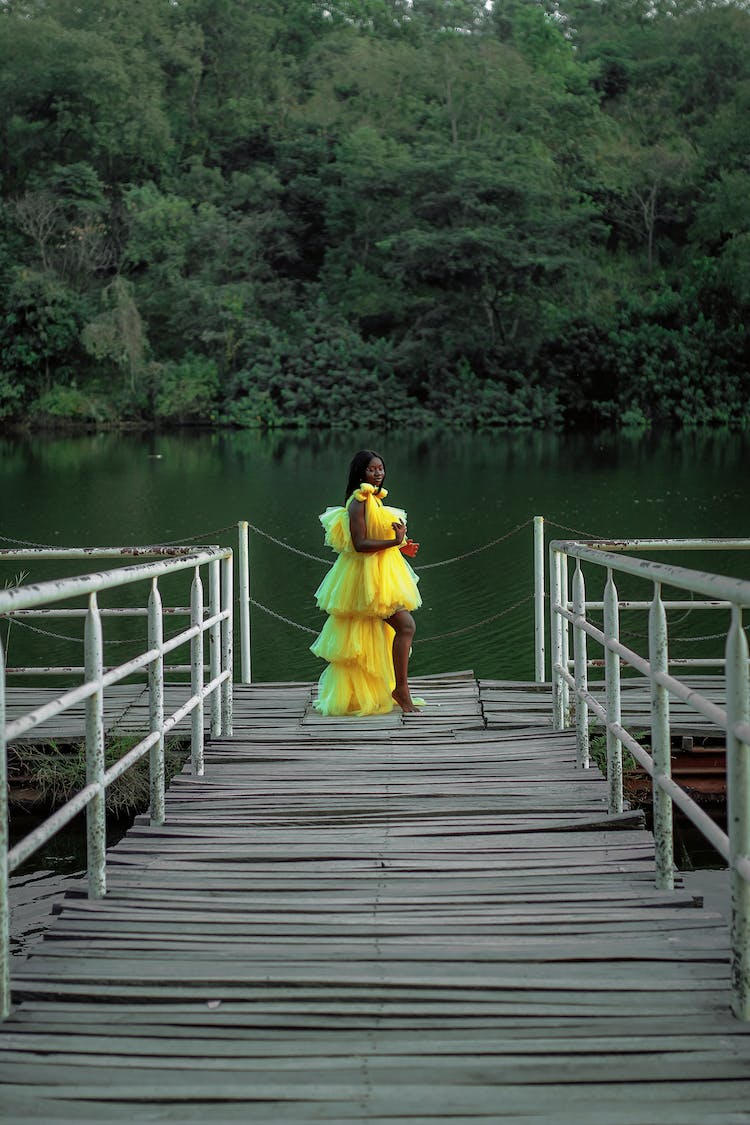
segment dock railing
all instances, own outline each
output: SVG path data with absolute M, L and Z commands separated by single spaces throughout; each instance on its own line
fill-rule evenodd
M 610 813 L 623 809 L 623 746 L 652 778 L 657 887 L 668 890 L 674 886 L 673 833 L 673 805 L 678 807 L 721 855 L 730 869 L 732 901 L 731 924 L 733 1010 L 739 1018 L 750 1020 L 750 679 L 747 636 L 742 613 L 750 604 L 750 582 L 617 553 L 631 548 L 666 550 L 707 548 L 709 541 L 637 541 L 600 544 L 557 540 L 550 544 L 550 604 L 553 725 L 557 730 L 567 726 L 574 711 L 579 768 L 589 766 L 589 721 L 593 715 L 605 728 Z M 680 700 L 725 733 L 727 764 L 727 834 L 671 778 L 670 699 Z M 725 674 L 726 702 L 723 708 L 671 672 L 666 606 L 661 593 L 665 586 L 705 599 L 704 603 L 689 602 L 690 607 L 724 609 L 730 613 L 722 660 L 681 662 L 689 664 L 721 664 Z M 620 603 L 616 575 L 640 579 L 650 586 L 649 600 L 628 603 L 630 608 L 649 606 L 647 655 L 637 652 L 620 641 Z M 650 754 L 623 725 L 621 710 L 621 667 L 633 669 L 649 680 L 651 697 Z M 589 688 L 588 640 L 604 649 L 605 702 L 603 706 Z M 584 567 L 602 579 L 602 600 L 589 602 Z M 603 609 L 603 627 L 599 627 L 586 616 L 592 605 Z M 746 549 L 750 544 L 747 540 L 719 540 L 713 545 Z M 569 657 L 571 628 L 573 637 L 572 674 Z M 569 561 L 575 568 L 569 583 Z
M 469 551 L 469 555 L 501 543 L 533 522 L 534 596 L 534 620 L 536 681 L 545 681 L 545 581 L 549 580 L 551 669 L 554 728 L 561 729 L 575 716 L 578 766 L 589 765 L 589 723 L 593 716 L 606 730 L 610 811 L 619 812 L 623 805 L 623 745 L 653 778 L 657 886 L 673 886 L 672 803 L 688 816 L 732 868 L 732 932 L 735 1011 L 750 1019 L 750 789 L 747 643 L 741 612 L 750 604 L 750 583 L 620 554 L 633 551 L 749 550 L 750 539 L 556 540 L 550 544 L 550 572 L 545 576 L 545 520 L 536 517 Z M 86 701 L 88 775 L 85 789 L 9 853 L 5 772 L 0 779 L 0 910 L 0 958 L 6 967 L 0 988 L 3 1013 L 9 1004 L 7 883 L 9 874 L 84 807 L 90 825 L 89 894 L 104 894 L 103 841 L 104 792 L 108 784 L 148 752 L 151 760 L 152 820 L 160 824 L 164 805 L 163 736 L 191 712 L 191 761 L 196 774 L 202 772 L 204 699 L 211 697 L 211 734 L 231 734 L 232 674 L 233 555 L 231 549 L 166 545 L 142 548 L 40 549 L 0 551 L 5 560 L 139 558 L 138 566 L 0 591 L 0 615 L 19 622 L 32 617 L 86 617 L 84 668 L 40 666 L 7 669 L 8 674 L 83 674 L 83 682 L 39 709 L 7 725 L 0 747 L 1 769 L 5 771 L 5 744 L 78 702 Z M 725 834 L 670 777 L 670 695 L 686 702 L 727 734 L 729 834 Z M 101 773 L 101 703 L 104 689 L 139 671 L 150 677 L 151 732 L 111 770 Z M 674 658 L 670 655 L 667 609 L 730 611 L 724 657 Z M 240 681 L 251 683 L 250 576 L 248 533 L 251 529 L 291 551 L 330 566 L 329 560 L 310 555 L 242 520 L 237 522 Z M 649 678 L 652 698 L 651 755 L 623 728 L 620 701 L 621 663 Z M 148 650 L 121 665 L 105 668 L 102 656 L 102 621 L 140 616 L 148 618 Z M 668 670 L 699 666 L 726 670 L 727 704 L 722 709 Z M 98 607 L 97 593 L 146 579 L 153 582 L 147 608 Z M 650 616 L 649 652 L 644 656 L 620 643 L 620 613 L 646 609 Z M 164 575 L 195 569 L 189 606 L 163 606 L 157 580 Z M 190 671 L 191 695 L 185 706 L 163 719 L 164 673 Z M 614 584 L 616 572 L 643 579 L 653 586 L 650 600 L 621 599 Z M 583 565 L 607 570 L 603 594 L 598 601 L 587 598 Z M 604 669 L 605 706 L 589 690 L 588 669 L 597 666 Z M 190 626 L 165 641 L 163 623 L 166 615 L 190 617 Z M 165 665 L 164 656 L 188 641 L 191 645 L 191 665 Z M 5 725 L 5 667 L 0 646 L 0 739 Z M 88 595 L 88 608 L 50 608 L 75 595 Z M 209 606 L 204 606 L 200 568 L 209 569 Z M 588 638 L 604 648 L 604 660 L 588 658 Z M 665 586 L 689 593 L 690 601 L 662 597 Z M 209 634 L 208 684 L 204 684 L 203 640 Z M 601 628 L 587 616 L 589 610 L 604 611 Z M 438 566 L 460 561 L 467 554 L 425 565 Z M 520 602 L 493 615 L 492 621 L 519 607 Z M 281 616 L 290 626 L 315 631 Z M 569 582 L 569 559 L 576 564 Z
M 152 825 L 165 822 L 165 738 L 186 716 L 191 716 L 191 768 L 196 775 L 203 774 L 204 704 L 209 700 L 211 734 L 216 736 L 232 734 L 233 594 L 233 553 L 229 548 L 169 549 L 170 557 L 90 574 L 0 590 L 0 615 L 44 610 L 49 617 L 51 605 L 86 597 L 87 608 L 67 611 L 84 615 L 84 669 L 65 668 L 66 673 L 82 672 L 82 682 L 7 723 L 5 655 L 0 643 L 0 1018 L 8 1014 L 10 1006 L 8 881 L 10 874 L 84 809 L 87 822 L 87 869 L 89 898 L 102 898 L 106 892 L 105 840 L 106 836 L 105 798 L 107 787 L 148 753 L 150 781 L 150 814 Z M 10 850 L 8 847 L 7 745 L 82 701 L 85 705 L 86 786 Z M 140 583 L 148 584 L 146 650 L 116 666 L 105 668 L 103 626 L 107 611 L 99 607 L 99 594 Z M 107 688 L 137 674 L 148 675 L 149 733 L 109 768 L 105 770 L 104 698 Z M 158 581 L 179 573 L 191 577 L 189 623 L 175 635 L 164 638 L 164 609 Z M 165 716 L 165 655 L 189 643 L 190 647 L 190 685 L 187 701 Z M 203 570 L 208 576 L 208 606 L 204 604 Z M 209 643 L 208 683 L 204 652 L 206 635 Z M 146 549 L 131 554 L 148 555 Z

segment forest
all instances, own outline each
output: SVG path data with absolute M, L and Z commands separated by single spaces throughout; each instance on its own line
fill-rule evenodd
M 750 3 L 727 0 L 22 0 L 0 0 L 0 423 L 3 427 L 82 426 L 389 427 L 438 423 L 462 427 L 749 426 L 750 422 Z

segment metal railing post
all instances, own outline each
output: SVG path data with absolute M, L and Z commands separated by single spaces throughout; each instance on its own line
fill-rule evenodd
M 587 666 L 587 636 L 584 628 L 574 627 L 573 643 L 574 647 L 574 664 L 576 707 L 577 767 L 585 769 L 589 768 L 589 751 L 588 706 L 584 694 L 588 689 Z M 585 617 L 586 610 L 585 597 L 585 580 L 578 560 L 572 581 L 573 611 L 576 616 Z
M 210 680 L 215 680 L 221 672 L 221 636 L 220 623 L 218 622 L 209 629 L 209 658 Z M 219 614 L 221 597 L 220 588 L 220 563 L 218 559 L 209 563 L 209 615 L 213 617 Z M 221 734 L 222 726 L 221 705 L 222 699 L 220 689 L 216 689 L 211 695 L 210 710 L 210 732 L 212 737 L 217 737 Z
M 545 678 L 545 572 L 544 545 L 544 518 L 540 516 L 535 516 L 533 521 L 534 525 L 534 585 L 535 637 L 535 682 L 544 682 Z
M 221 670 L 230 673 L 222 683 L 222 728 L 221 733 L 223 737 L 230 737 L 233 732 L 233 623 L 232 619 L 233 609 L 233 561 L 231 556 L 222 560 L 222 612 L 226 615 L 222 621 L 222 644 Z
M 555 606 L 561 602 L 561 578 L 560 555 L 558 551 L 550 549 L 550 594 L 551 668 L 552 697 L 553 711 L 553 729 L 562 730 L 564 726 L 564 716 L 562 686 L 562 677 L 558 667 L 562 662 L 562 619 L 556 611 Z
M 98 682 L 97 691 L 86 700 L 86 770 L 87 784 L 98 785 L 98 790 L 86 808 L 88 894 L 89 898 L 97 899 L 106 895 L 106 794 L 104 786 L 105 763 L 103 709 L 103 638 L 96 593 L 90 593 L 88 611 L 85 621 L 84 642 L 85 654 L 84 661 L 86 682 Z
M 191 712 L 191 768 L 194 776 L 204 776 L 204 707 L 202 693 L 204 683 L 203 664 L 204 634 L 202 626 L 204 613 L 203 600 L 203 586 L 200 574 L 200 567 L 195 567 L 195 574 L 191 588 L 191 627 L 198 627 L 198 632 L 191 640 L 191 696 L 200 698 Z
M 726 645 L 726 713 L 727 793 L 727 820 L 732 901 L 731 926 L 733 1012 L 741 1019 L 750 1020 L 750 886 L 736 869 L 737 860 L 750 854 L 750 747 L 737 736 L 734 729 L 737 724 L 750 722 L 750 688 L 748 680 L 748 642 L 742 623 L 742 609 L 734 605 Z
M 570 640 L 570 626 L 566 618 L 560 618 L 561 636 L 561 663 L 566 672 L 569 672 Z M 569 610 L 569 583 L 568 560 L 567 554 L 562 554 L 560 558 L 561 573 L 560 582 L 561 603 L 564 609 Z M 569 726 L 571 721 L 570 708 L 570 688 L 567 680 L 563 677 L 561 683 L 563 720 L 565 727 Z
M 10 1012 L 11 1002 L 10 976 L 9 897 L 8 846 L 9 841 L 8 826 L 7 753 L 5 730 L 6 720 L 5 689 L 5 658 L 2 644 L 0 641 L 0 1019 L 4 1019 Z
M 661 584 L 656 581 L 649 617 L 649 663 L 651 671 L 651 750 L 655 773 L 652 786 L 653 798 L 653 826 L 655 845 L 656 885 L 658 889 L 674 889 L 673 809 L 671 797 L 656 783 L 656 775 L 671 777 L 671 753 L 669 692 L 654 678 L 658 673 L 668 673 L 668 632 L 666 612 L 661 595 Z
M 622 744 L 615 734 L 608 728 L 606 737 L 607 745 L 607 775 L 609 786 L 609 813 L 621 813 L 623 809 L 622 756 Z M 605 674 L 607 722 L 619 724 L 621 720 L 620 663 L 618 655 L 605 646 Z M 604 632 L 605 638 L 619 641 L 619 613 L 618 594 L 611 568 L 607 568 L 607 580 L 605 588 L 603 603 Z
M 239 577 L 239 609 L 240 631 L 241 671 L 241 683 L 248 684 L 252 683 L 251 660 L 250 590 L 249 569 L 249 529 L 247 521 L 238 521 L 239 537 L 238 565 Z
M 153 578 L 148 604 L 148 648 L 159 650 L 159 657 L 149 665 L 148 676 L 150 732 L 159 734 L 158 742 L 153 745 L 149 752 L 150 794 L 150 822 L 154 825 L 162 825 L 165 820 L 165 764 L 164 741 L 164 670 L 162 602 L 157 578 Z

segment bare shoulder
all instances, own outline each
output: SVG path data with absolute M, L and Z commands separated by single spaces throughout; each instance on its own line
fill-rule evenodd
M 354 520 L 364 519 L 364 507 L 365 503 L 362 499 L 358 499 L 354 496 L 350 499 L 349 506 L 346 510 Z

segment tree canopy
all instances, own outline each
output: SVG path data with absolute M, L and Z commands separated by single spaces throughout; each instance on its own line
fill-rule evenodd
M 750 4 L 734 0 L 330 0 L 4 0 L 0 8 L 0 420 L 22 423 L 338 425 L 371 417 L 383 425 L 441 420 L 457 425 L 746 424 L 750 421 L 746 323 L 750 306 Z

